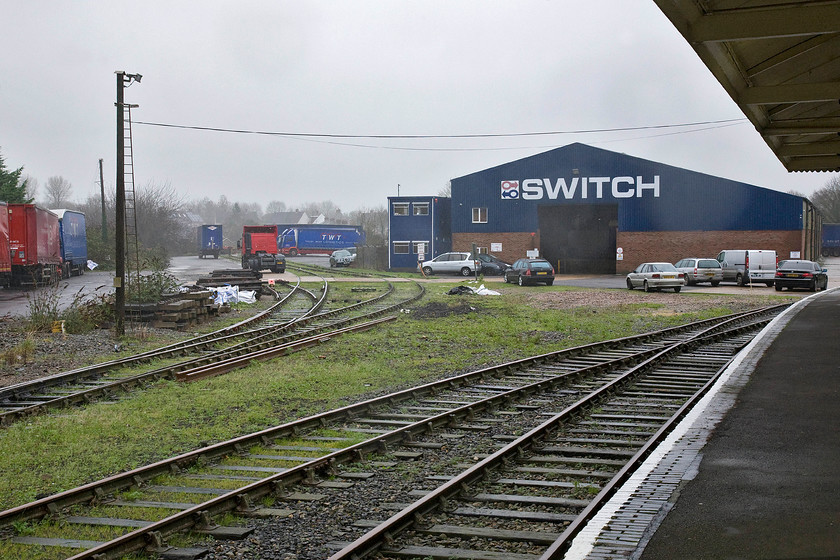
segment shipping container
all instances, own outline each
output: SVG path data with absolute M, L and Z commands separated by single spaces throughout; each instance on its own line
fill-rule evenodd
M 60 280 L 61 258 L 59 223 L 58 216 L 51 211 L 32 204 L 8 204 L 9 232 L 9 243 L 11 254 L 12 275 L 11 286 L 56 284 Z
M 326 225 L 322 224 L 315 226 L 286 228 L 280 236 L 278 244 L 282 253 L 289 256 L 304 255 L 328 255 L 336 250 L 350 248 L 364 243 L 365 235 L 360 226 Z
M 222 225 L 202 225 L 197 228 L 197 249 L 199 258 L 204 258 L 211 255 L 214 259 L 218 259 L 221 250 L 223 245 L 223 230 Z
M 79 276 L 84 273 L 88 260 L 85 215 L 81 212 L 64 209 L 55 209 L 50 210 L 57 215 L 59 219 L 60 248 L 62 260 L 62 277 Z
M 822 223 L 822 233 L 821 254 L 823 257 L 834 256 L 840 256 L 840 224 L 836 223 Z
M 8 210 L 6 202 L 0 202 L 0 285 L 5 286 L 9 286 L 11 279 L 11 255 L 9 245 L 9 233 Z

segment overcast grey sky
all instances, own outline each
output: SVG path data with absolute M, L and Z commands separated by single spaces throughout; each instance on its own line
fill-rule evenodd
M 208 198 L 265 204 L 278 199 L 291 208 L 307 202 L 332 201 L 344 211 L 385 205 L 387 196 L 402 195 L 436 195 L 450 179 L 567 144 L 577 142 L 782 191 L 794 190 L 809 195 L 833 177 L 824 173 L 788 173 L 681 36 L 651 0 L 381 1 L 170 1 L 0 0 L 4 23 L 0 43 L 0 148 L 9 168 L 21 167 L 43 187 L 50 176 L 61 176 L 72 183 L 74 201 L 98 193 L 98 159 L 104 158 L 106 188 L 115 188 L 116 70 L 142 74 L 142 82 L 125 89 L 125 101 L 134 104 L 133 121 L 254 131 L 360 135 L 440 135 L 526 133 L 645 127 L 738 119 L 735 123 L 688 127 L 482 139 L 295 138 L 133 125 L 136 185 L 169 184 L 187 200 Z

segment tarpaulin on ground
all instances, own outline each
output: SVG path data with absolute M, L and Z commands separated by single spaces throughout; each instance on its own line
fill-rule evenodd
M 228 286 L 214 287 L 208 287 L 208 290 L 215 292 L 214 303 L 218 304 L 229 303 L 247 303 L 251 304 L 256 302 L 256 292 L 252 290 L 240 290 L 239 286 L 233 285 L 235 286 L 226 285 Z
M 474 288 L 466 285 L 462 285 L 454 287 L 448 291 L 448 295 L 474 294 L 477 295 L 500 295 L 500 292 L 488 289 L 482 284 L 478 288 Z

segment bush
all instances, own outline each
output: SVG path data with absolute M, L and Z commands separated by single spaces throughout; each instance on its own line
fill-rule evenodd
M 89 332 L 114 318 L 111 304 L 106 297 L 85 298 L 80 291 L 76 293 L 70 304 L 65 308 L 61 310 L 60 301 L 60 292 L 58 288 L 52 287 L 38 290 L 26 296 L 29 302 L 29 313 L 27 319 L 26 329 L 31 332 L 50 332 L 55 322 L 64 321 L 63 331 L 67 333 L 74 334 Z

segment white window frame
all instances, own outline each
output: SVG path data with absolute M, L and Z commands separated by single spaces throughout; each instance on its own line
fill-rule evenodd
M 402 255 L 403 254 L 410 254 L 411 247 L 411 243 L 408 241 L 394 241 L 392 245 L 393 254 L 397 255 L 398 254 Z M 406 249 L 403 251 L 397 251 L 398 247 Z
M 395 216 L 410 216 L 410 204 L 407 202 L 392 202 L 392 214 Z M 397 211 L 399 207 L 400 212 Z
M 428 216 L 430 211 L 430 204 L 427 202 L 416 202 L 412 204 L 412 215 L 417 216 Z
M 472 207 L 472 223 L 488 223 L 488 207 Z M 481 219 L 483 214 L 483 220 Z
M 430 241 L 412 241 L 412 250 L 413 254 L 418 254 L 420 253 L 419 249 L 419 245 L 424 245 L 424 249 L 423 253 L 428 256 L 429 254 Z

